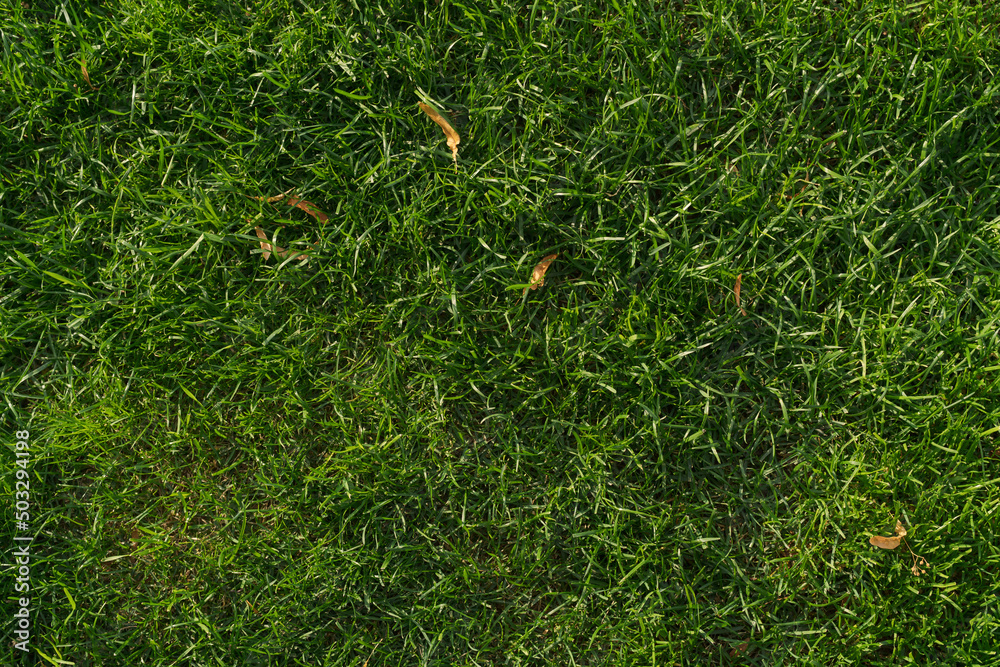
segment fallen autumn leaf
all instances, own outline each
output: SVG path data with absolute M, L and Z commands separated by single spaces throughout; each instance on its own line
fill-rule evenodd
M 297 207 L 315 218 L 321 223 L 327 223 L 328 216 L 317 208 L 310 202 L 294 196 L 287 197 L 292 190 L 290 189 L 283 193 L 270 197 L 248 197 L 255 200 L 270 203 L 283 201 L 289 205 Z M 257 236 L 261 239 L 260 246 L 263 251 L 262 256 L 265 261 L 269 259 L 272 252 L 279 258 L 283 259 L 289 256 L 294 259 L 298 259 L 303 263 L 308 261 L 309 255 L 303 252 L 278 247 L 270 242 L 262 228 L 258 226 L 255 230 Z M 311 248 L 315 248 L 316 244 L 312 244 Z
M 294 196 L 286 197 L 292 191 L 291 189 L 281 194 L 270 197 L 248 197 L 258 201 L 264 201 L 268 203 L 273 203 L 284 200 L 289 205 L 294 206 L 304 211 L 315 218 L 320 222 L 325 224 L 328 220 L 328 216 L 317 208 L 310 202 Z
M 278 258 L 283 259 L 289 256 L 294 259 L 298 259 L 303 263 L 308 261 L 309 255 L 305 253 L 292 250 L 287 250 L 271 243 L 262 228 L 258 226 L 255 229 L 256 235 L 261 239 L 260 246 L 263 251 L 262 255 L 264 260 L 268 260 L 272 251 Z
M 742 274 L 739 274 L 736 279 L 734 290 L 736 304 L 742 314 L 746 317 L 746 311 L 742 308 L 741 303 L 741 284 Z
M 86 65 L 86 60 L 81 61 L 81 70 L 83 78 L 87 84 L 92 90 L 96 90 L 96 89 L 91 82 L 88 71 Z
M 528 290 L 535 290 L 544 285 L 544 277 L 551 263 L 558 257 L 558 252 L 545 257 L 533 268 L 530 284 L 524 290 L 523 295 L 526 295 Z
M 426 114 L 436 123 L 440 126 L 447 138 L 447 145 L 451 150 L 453 155 L 453 159 L 457 170 L 457 164 L 458 146 L 460 142 L 460 136 L 446 119 L 436 110 L 432 107 L 420 101 L 419 107 Z
M 291 197 L 285 202 L 288 204 L 297 207 L 316 218 L 321 223 L 325 224 L 328 220 L 328 216 L 317 208 L 310 202 L 295 197 Z
M 891 550 L 898 547 L 902 539 L 906 536 L 907 532 L 899 520 L 897 520 L 895 529 L 896 535 L 892 537 L 872 536 L 869 541 L 871 545 L 875 546 L 882 549 Z

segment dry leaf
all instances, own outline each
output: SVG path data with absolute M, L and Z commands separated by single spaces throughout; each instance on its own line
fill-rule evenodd
M 271 244 L 267 242 L 268 238 L 260 226 L 254 228 L 257 235 L 261 240 L 260 245 L 263 251 L 262 256 L 265 261 L 269 259 L 272 248 Z
M 297 207 L 314 217 L 322 223 L 326 223 L 328 219 L 327 215 L 315 207 L 314 203 L 292 196 L 287 198 L 285 202 L 289 205 Z M 265 201 L 268 203 L 273 203 L 284 200 L 291 191 L 291 189 L 281 194 L 270 197 L 249 197 L 258 201 Z
M 906 536 L 907 532 L 899 520 L 897 520 L 896 527 L 896 535 L 892 537 L 872 536 L 869 541 L 871 545 L 875 546 L 882 549 L 891 550 L 898 547 L 902 539 Z
M 315 205 L 310 202 L 294 197 L 290 197 L 286 203 L 297 207 L 316 218 L 321 223 L 326 223 L 329 218 L 326 214 L 315 208 Z
M 327 215 L 318 209 L 310 202 L 294 196 L 288 197 L 292 189 L 278 195 L 270 197 L 248 197 L 255 200 L 270 203 L 284 201 L 289 205 L 299 208 L 315 218 L 322 223 L 326 223 L 328 219 Z M 294 259 L 298 259 L 303 263 L 309 260 L 309 255 L 304 252 L 281 248 L 270 243 L 262 228 L 258 226 L 255 230 L 257 235 L 261 240 L 260 245 L 263 251 L 262 256 L 265 261 L 269 258 L 272 252 L 279 258 L 283 259 L 289 256 Z M 316 244 L 312 244 L 311 248 L 315 248 Z
M 558 257 L 558 252 L 545 257 L 533 268 L 530 285 L 524 289 L 523 295 L 526 295 L 528 290 L 535 290 L 544 285 L 544 277 L 551 263 Z
M 88 71 L 86 67 L 86 60 L 81 62 L 81 67 L 82 75 L 84 79 L 88 86 L 90 86 L 91 90 L 95 90 L 95 88 L 91 82 Z
M 249 197 L 252 199 L 260 201 L 265 201 L 268 203 L 273 203 L 282 200 L 295 188 L 291 188 L 283 193 L 270 197 Z
M 446 119 L 437 111 L 432 107 L 422 102 L 418 105 L 431 119 L 441 127 L 447 139 L 447 145 L 451 150 L 453 155 L 453 159 L 457 170 L 457 164 L 458 146 L 460 142 L 460 136 Z
M 738 307 L 743 315 L 746 316 L 746 311 L 742 308 L 741 303 L 741 284 L 742 274 L 739 274 L 737 277 L 734 288 L 735 299 L 737 307 Z
M 369 662 L 374 653 L 377 648 L 381 643 L 381 639 L 379 642 L 375 644 L 375 646 L 370 654 L 363 664 L 362 667 L 368 667 Z
M 262 228 L 258 226 L 255 229 L 256 235 L 261 239 L 260 246 L 263 251 L 262 256 L 265 261 L 269 258 L 272 251 L 279 259 L 284 259 L 289 256 L 293 259 L 298 259 L 303 263 L 308 261 L 309 255 L 303 252 L 299 252 L 294 250 L 288 250 L 271 244 Z

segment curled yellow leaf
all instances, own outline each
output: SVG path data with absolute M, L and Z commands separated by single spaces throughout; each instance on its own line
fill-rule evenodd
M 419 105 L 420 109 L 441 127 L 446 137 L 448 146 L 452 152 L 454 161 L 457 169 L 457 162 L 458 146 L 460 142 L 460 136 L 446 119 L 436 110 L 432 107 L 422 102 Z
M 875 546 L 882 549 L 891 550 L 897 548 L 900 544 L 902 539 L 906 536 L 907 532 L 900 521 L 897 519 L 895 532 L 895 536 L 890 537 L 876 536 L 872 536 L 869 541 L 871 545 Z
M 544 257 L 534 268 L 532 272 L 531 281 L 522 294 L 526 295 L 528 290 L 535 290 L 544 285 L 544 277 L 552 262 L 558 257 L 558 252 Z

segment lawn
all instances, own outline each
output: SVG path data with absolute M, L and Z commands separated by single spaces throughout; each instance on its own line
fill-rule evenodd
M 1000 51 L 1000 11 L 972 0 L 730 0 L 557 3 L 378 0 L 363 2 L 112 0 L 88 3 L 1 0 L 0 340 L 5 454 L 5 664 L 114 665 L 975 665 L 1000 665 Z M 461 135 L 455 160 L 442 129 L 417 105 L 436 107 Z M 878 549 L 869 538 L 893 535 L 897 520 L 908 533 L 897 549 Z M 18 648 L 16 612 L 28 594 L 29 638 Z M 30 544 L 29 576 L 14 563 L 22 545 Z M 533 268 L 556 253 L 540 286 Z

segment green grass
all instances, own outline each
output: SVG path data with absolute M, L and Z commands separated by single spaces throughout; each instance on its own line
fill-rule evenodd
M 0 347 L 7 461 L 3 496 L 14 506 L 14 431 L 31 429 L 32 633 L 29 655 L 9 648 L 13 664 L 138 665 L 997 665 L 1000 624 L 1000 83 L 998 12 L 972 0 L 571 3 L 349 2 L 333 3 L 134 0 L 98 3 L 1 2 Z M 291 248 L 318 243 L 308 264 L 262 259 L 256 225 Z M 462 138 L 457 171 L 440 130 L 416 107 L 424 98 L 450 113 Z M 891 533 L 898 517 L 928 571 L 915 577 L 907 548 L 879 552 L 867 538 Z M 325 225 L 294 207 L 255 200 L 291 190 L 331 216 Z M 535 262 L 558 251 L 543 288 L 523 294 Z M 740 274 L 743 315 L 732 294 Z

